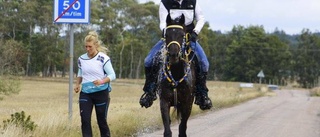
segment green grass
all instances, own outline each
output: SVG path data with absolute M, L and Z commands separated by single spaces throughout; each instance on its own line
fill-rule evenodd
M 310 96 L 320 96 L 320 88 L 318 87 L 311 89 L 310 92 Z
M 81 136 L 81 132 L 80 125 L 81 125 L 78 105 L 78 98 L 79 94 L 73 94 L 72 108 L 72 118 L 69 119 L 68 107 L 69 101 L 69 83 L 67 78 L 44 79 L 42 78 L 22 78 L 21 85 L 21 92 L 17 95 L 6 96 L 0 103 L 0 120 L 4 120 L 10 118 L 10 114 L 23 111 L 28 115 L 31 115 L 31 120 L 34 121 L 37 126 L 36 130 L 32 132 L 25 132 L 21 129 L 14 126 L 3 129 L 3 123 L 0 123 L 0 136 L 13 137 L 19 136 L 20 137 L 41 137 L 45 136 L 50 137 L 64 136 L 73 137 L 77 137 Z M 113 90 L 110 94 L 111 100 L 108 115 L 108 122 L 112 136 L 119 136 L 123 137 L 130 136 L 136 136 L 143 132 L 150 132 L 162 128 L 161 116 L 160 114 L 159 99 L 154 102 L 153 106 L 147 109 L 143 108 L 139 105 L 139 99 L 141 95 L 144 81 L 142 79 L 138 80 L 124 79 L 118 79 L 112 83 Z M 209 89 L 209 95 L 213 102 L 214 108 L 208 111 L 216 111 L 222 108 L 229 107 L 254 98 L 265 95 L 266 92 L 259 91 L 259 87 L 239 89 L 239 83 L 235 82 L 224 82 L 208 81 L 207 85 Z M 95 112 L 92 115 L 92 123 L 94 134 L 94 136 L 99 136 L 99 132 L 95 117 Z M 197 105 L 193 105 L 192 116 L 200 114 L 207 111 L 200 110 Z

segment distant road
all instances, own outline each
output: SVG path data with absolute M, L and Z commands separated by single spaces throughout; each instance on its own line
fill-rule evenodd
M 320 97 L 309 97 L 309 92 L 300 90 L 280 90 L 275 92 L 278 96 L 267 97 L 263 97 L 246 102 L 237 106 L 216 111 L 212 111 L 202 116 L 196 117 L 189 119 L 187 133 L 188 137 L 320 137 Z M 150 134 L 143 135 L 142 137 L 162 137 L 163 129 Z M 173 137 L 178 137 L 178 128 L 177 124 L 172 126 Z

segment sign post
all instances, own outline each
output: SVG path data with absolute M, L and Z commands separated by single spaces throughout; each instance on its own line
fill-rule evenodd
M 76 23 L 88 24 L 89 22 L 89 13 L 90 1 L 88 0 L 54 0 L 54 8 L 53 23 L 65 23 L 69 24 L 70 46 L 69 56 L 70 58 L 69 79 L 69 103 L 68 107 L 69 119 L 70 121 L 72 118 L 72 106 L 73 100 L 72 102 L 73 96 L 73 81 L 74 74 L 73 69 L 74 39 L 74 31 L 73 24 Z
M 262 78 L 266 77 L 265 76 L 263 72 L 263 70 L 261 70 L 257 75 L 258 78 L 259 76 L 259 84 L 261 84 Z

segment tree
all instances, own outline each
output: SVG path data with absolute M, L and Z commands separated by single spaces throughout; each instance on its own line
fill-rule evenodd
M 21 42 L 16 41 L 12 39 L 7 41 L 3 43 L 0 42 L 0 59 L 1 57 L 0 64 L 0 75 L 9 74 L 11 75 L 16 74 L 21 74 L 21 72 L 24 72 L 23 65 L 24 60 L 26 56 L 26 49 Z
M 310 88 L 315 86 L 315 82 L 317 82 L 320 75 L 320 72 L 318 68 L 320 67 L 320 61 L 319 63 L 320 57 L 319 53 L 320 49 L 320 40 L 319 36 L 316 35 L 311 33 L 308 29 L 302 30 L 302 34 L 298 38 L 298 47 L 296 51 L 294 53 L 294 68 L 295 76 L 297 76 L 298 82 L 305 88 Z
M 227 48 L 227 53 L 228 55 L 226 60 L 227 62 L 225 69 L 226 69 L 225 79 L 235 81 L 253 82 L 257 81 L 257 74 L 260 70 L 264 70 L 267 79 L 273 79 L 278 73 L 280 69 L 283 69 L 285 63 L 290 55 L 288 49 L 288 45 L 284 43 L 278 38 L 271 35 L 267 35 L 264 30 L 262 26 L 251 26 L 245 29 L 244 27 L 240 26 L 234 28 L 230 34 L 233 39 L 231 43 Z

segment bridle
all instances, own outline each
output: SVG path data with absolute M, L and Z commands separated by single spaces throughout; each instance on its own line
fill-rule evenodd
M 185 43 L 185 36 L 183 37 L 183 41 L 180 45 L 179 41 L 175 40 L 171 41 L 166 45 L 166 49 L 168 50 L 170 46 L 174 44 L 178 45 L 179 49 L 180 52 L 178 53 L 181 53 L 182 45 L 186 44 Z M 167 26 L 166 30 L 169 29 L 179 29 L 183 30 L 184 29 L 183 26 L 179 25 L 170 25 L 168 26 Z
M 184 74 L 184 75 L 181 79 L 177 80 L 174 79 L 171 72 L 170 67 L 171 65 L 168 60 L 168 55 L 167 56 L 164 61 L 164 65 L 162 69 L 163 70 L 164 78 L 168 80 L 168 81 L 174 88 L 178 86 L 178 84 L 182 82 L 188 78 L 188 74 L 189 74 L 191 70 L 190 66 L 192 61 L 193 60 L 195 55 L 193 53 L 193 55 L 189 61 L 189 57 L 188 57 L 191 51 L 192 50 L 186 50 L 185 46 L 186 44 L 186 39 L 185 35 L 187 34 L 184 34 L 183 40 L 181 44 L 176 40 L 171 41 L 166 45 L 166 49 L 168 50 L 170 46 L 174 44 L 178 45 L 179 49 L 179 58 L 184 61 L 184 63 L 186 67 Z M 165 29 L 184 29 L 183 26 L 179 25 L 170 25 Z M 166 53 L 168 54 L 170 53 Z

